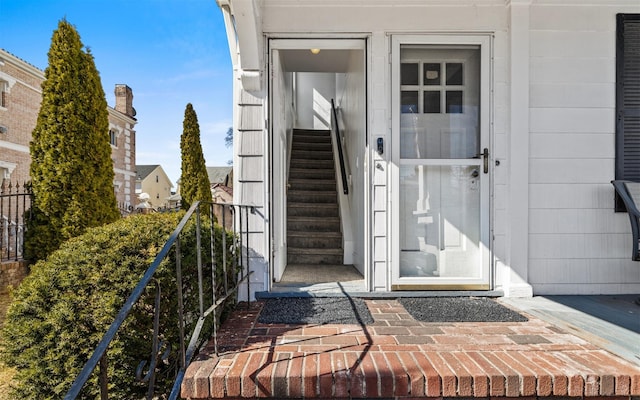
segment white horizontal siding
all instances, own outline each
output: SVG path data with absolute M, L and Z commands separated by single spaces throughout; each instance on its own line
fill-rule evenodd
M 542 133 L 547 132 L 554 133 L 563 132 L 586 133 L 613 133 L 615 126 L 615 104 L 611 104 L 609 108 L 531 108 L 530 115 L 530 130 L 534 133 Z
M 610 159 L 615 152 L 615 137 L 613 133 L 599 133 L 595 134 L 589 133 L 547 133 L 539 134 L 531 133 L 530 148 L 532 157 L 541 158 L 574 159 L 587 158 L 591 159 L 598 158 L 603 158 Z
M 628 255 L 630 259 L 630 250 L 631 238 L 627 233 L 609 234 L 611 233 L 593 234 L 578 233 L 572 234 L 562 234 L 544 233 L 542 234 L 530 234 L 530 245 L 529 252 L 531 260 L 538 259 L 556 260 L 569 259 L 612 259 L 621 258 Z
M 535 295 L 559 295 L 571 293 L 577 295 L 617 294 L 634 293 L 640 292 L 640 285 L 633 283 L 607 284 L 589 283 L 591 284 L 579 284 L 571 283 L 567 284 L 561 283 L 553 283 L 549 284 L 539 284 L 535 285 Z
M 258 131 L 262 130 L 264 126 L 264 116 L 262 106 L 246 105 L 240 107 L 240 125 L 238 129 L 241 131 L 251 130 Z
M 625 214 L 620 213 L 616 214 L 612 209 L 577 209 L 531 209 L 530 214 L 530 232 L 533 234 L 587 234 L 630 234 L 629 221 Z
M 613 158 L 609 159 L 594 158 L 592 159 L 530 159 L 530 184 L 549 183 L 554 183 L 572 185 L 578 183 L 601 183 L 610 181 L 612 179 L 614 170 L 614 162 Z
M 240 197 L 242 204 L 253 205 L 261 207 L 264 206 L 264 200 L 266 188 L 263 182 L 239 182 L 239 188 L 234 188 L 234 193 L 239 190 Z
M 611 58 L 615 57 L 615 31 L 563 31 L 559 30 L 545 31 L 541 31 L 531 30 L 531 38 L 530 53 L 532 57 L 551 57 L 574 58 L 593 58 L 598 57 Z
M 241 131 L 238 133 L 239 139 L 239 143 L 237 151 L 237 154 L 241 156 L 256 156 L 264 154 L 264 148 L 263 131 Z
M 577 84 L 610 83 L 615 83 L 615 60 L 612 58 L 600 58 L 596 57 L 580 58 L 552 57 L 538 57 L 530 59 L 530 74 L 532 83 L 551 83 L 568 84 L 573 83 Z
M 533 283 L 558 282 L 568 282 L 571 278 L 575 284 L 587 284 L 591 283 L 610 284 L 616 284 L 636 282 L 640 273 L 640 269 L 637 264 L 630 260 L 616 259 L 604 260 L 600 259 L 586 260 L 580 258 L 578 259 L 546 260 L 532 260 L 532 270 L 534 273 L 530 275 L 530 279 Z
M 596 6 L 591 7 L 583 6 L 586 2 L 582 1 L 575 5 L 534 6 L 531 7 L 531 19 L 530 28 L 534 30 L 551 31 L 577 31 L 610 32 L 615 31 L 616 25 L 615 18 L 607 18 L 602 16 L 607 15 L 613 15 L 624 12 L 638 12 L 638 3 L 633 6 L 635 0 L 625 2 L 619 1 L 605 1 Z
M 574 183 L 570 184 L 560 183 L 541 183 L 530 185 L 530 194 L 529 196 L 531 209 L 542 209 L 555 208 L 570 209 L 595 208 L 612 209 L 612 204 L 614 197 L 614 191 L 613 186 L 609 183 L 584 184 Z
M 264 179 L 264 167 L 263 169 L 264 158 L 261 156 L 253 156 L 249 157 L 240 157 L 240 161 L 242 165 L 242 167 L 238 173 L 238 178 L 240 182 L 262 182 Z
M 627 215 L 613 212 L 613 189 L 610 182 L 614 175 L 615 145 L 615 62 L 616 14 L 634 9 L 640 13 L 640 3 L 635 7 L 605 3 L 585 5 L 532 4 L 530 11 L 530 68 L 529 253 L 529 281 L 534 287 L 534 293 L 580 294 L 585 293 L 621 293 L 640 286 L 640 268 L 631 261 L 631 236 Z
M 241 91 L 239 103 L 239 105 L 243 106 L 244 105 L 255 105 L 259 106 L 262 105 L 262 99 L 259 98 L 245 91 Z
M 249 250 L 249 267 L 252 272 L 249 298 L 254 299 L 256 291 L 266 291 L 264 274 L 268 269 L 268 259 L 267 242 L 265 234 L 266 224 L 265 193 L 267 193 L 264 180 L 264 111 L 262 105 L 262 100 L 241 90 L 238 100 L 237 109 L 237 125 L 234 152 L 234 181 L 234 202 L 241 204 L 257 206 L 255 213 L 249 215 L 247 236 L 247 222 L 244 214 L 241 230 L 244 234 L 242 240 L 248 240 Z M 243 285 L 238 294 L 240 300 L 247 300 L 246 286 Z
M 612 83 L 595 83 L 591 84 L 583 83 L 535 83 L 530 85 L 530 107 L 535 108 L 609 108 L 615 103 L 615 85 Z

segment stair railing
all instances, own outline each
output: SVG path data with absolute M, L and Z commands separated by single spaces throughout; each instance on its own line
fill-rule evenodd
M 342 182 L 343 193 L 346 195 L 348 194 L 348 182 L 346 169 L 344 156 L 343 143 L 338 121 L 337 111 L 335 106 L 334 99 L 331 99 L 332 119 L 332 127 L 335 135 L 338 152 L 340 171 Z
M 334 99 L 331 100 L 332 110 L 332 124 L 335 135 L 335 140 L 332 140 L 333 151 L 338 154 L 339 165 L 336 165 L 336 169 L 340 168 L 342 180 L 343 195 L 338 195 L 338 203 L 340 211 L 340 216 L 341 228 L 343 239 L 343 245 L 344 255 L 343 260 L 345 264 L 353 264 L 354 242 L 354 237 L 352 223 L 351 202 L 349 196 L 349 184 L 350 172 L 348 160 L 343 136 L 343 130 L 340 129 L 340 121 L 338 111 L 335 106 Z
M 247 299 L 250 299 L 250 276 L 253 271 L 249 271 L 250 246 L 249 239 L 249 214 L 256 214 L 256 207 L 248 205 L 218 204 L 195 202 L 186 213 L 141 279 L 127 299 L 114 320 L 66 394 L 64 400 L 76 399 L 81 393 L 87 381 L 97 372 L 101 399 L 108 399 L 108 353 L 109 345 L 116 337 L 120 328 L 145 292 L 151 291 L 155 293 L 153 332 L 150 349 L 151 357 L 150 362 L 142 361 L 138 367 L 136 374 L 139 381 L 147 384 L 147 400 L 159 398 L 175 399 L 179 398 L 181 385 L 187 368 L 202 345 L 209 337 L 201 337 L 205 323 L 209 318 L 213 325 L 213 342 L 215 353 L 218 354 L 216 335 L 217 331 L 217 318 L 222 307 L 228 304 L 227 300 L 237 301 L 233 296 L 238 294 L 242 284 L 246 285 Z M 168 345 L 161 340 L 163 332 L 159 332 L 159 319 L 162 315 L 160 304 L 160 281 L 153 276 L 170 254 L 173 248 L 175 256 L 175 278 L 177 286 L 177 304 L 179 335 L 177 346 Z M 184 276 L 181 258 L 181 234 L 189 220 L 195 218 L 196 226 L 195 235 L 197 278 L 191 280 Z M 170 393 L 155 394 L 155 376 L 161 363 L 170 357 L 177 358 L 177 366 Z M 223 227 L 232 227 L 233 239 L 229 239 L 223 232 L 219 244 L 215 238 L 213 224 L 209 224 L 211 241 L 208 245 L 201 243 L 201 207 L 207 212 L 211 220 L 216 216 Z M 204 251 L 211 251 L 212 272 L 209 277 L 203 270 L 202 255 Z M 196 309 L 188 309 L 184 303 L 188 292 L 198 297 Z M 205 293 L 204 286 L 206 278 L 213 289 L 212 293 Z M 216 266 L 216 251 L 221 251 L 222 266 Z M 216 268 L 222 268 L 222 283 L 216 278 Z M 230 279 L 235 271 L 240 271 L 236 279 Z M 190 332 L 185 332 L 189 326 L 193 326 Z M 229 280 L 236 282 L 229 286 Z M 139 332 L 142 337 L 146 332 Z M 229 272 L 227 264 L 232 268 Z

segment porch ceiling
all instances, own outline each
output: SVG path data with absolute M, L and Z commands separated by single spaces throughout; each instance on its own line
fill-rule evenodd
M 286 72 L 323 72 L 342 73 L 348 71 L 349 59 L 352 53 L 360 50 L 333 50 L 323 49 L 317 54 L 312 54 L 310 49 L 303 49 L 299 50 L 280 50 L 282 64 Z

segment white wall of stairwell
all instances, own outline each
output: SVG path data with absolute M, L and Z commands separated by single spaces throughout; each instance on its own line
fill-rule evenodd
M 330 129 L 330 100 L 335 97 L 336 89 L 336 81 L 334 73 L 314 73 L 298 72 L 296 75 L 296 123 L 295 127 L 301 129 L 316 129 L 323 130 Z
M 366 128 L 365 121 L 366 88 L 364 51 L 352 51 L 349 61 L 347 73 L 337 75 L 336 82 L 336 99 L 344 125 L 343 135 L 349 174 L 349 194 L 347 198 L 349 204 L 346 208 L 349 213 L 348 217 L 343 219 L 351 221 L 352 242 L 349 244 L 350 250 L 347 249 L 347 238 L 345 233 L 345 261 L 347 251 L 351 251 L 351 262 L 366 278 L 365 267 L 365 217 L 366 213 L 365 202 L 365 182 Z

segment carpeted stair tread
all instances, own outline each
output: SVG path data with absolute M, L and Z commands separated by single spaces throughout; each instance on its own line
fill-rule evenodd
M 342 236 L 339 213 L 334 159 L 330 131 L 301 130 L 295 129 L 293 134 L 287 197 L 287 242 L 287 264 L 328 265 L 340 264 L 343 260 Z

